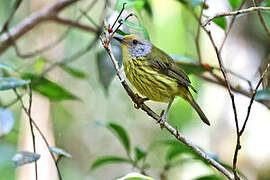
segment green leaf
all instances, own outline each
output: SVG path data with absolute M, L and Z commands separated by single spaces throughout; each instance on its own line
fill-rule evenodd
M 144 8 L 149 15 L 152 16 L 153 16 L 152 6 L 151 5 L 149 0 L 145 0 Z
M 14 68 L 9 65 L 4 63 L 0 63 L 0 69 L 1 69 L 5 70 L 9 72 L 13 72 L 14 70 Z
M 135 147 L 135 161 L 137 162 L 144 158 L 145 156 L 146 158 L 147 153 L 148 152 L 144 150 L 139 147 Z
M 131 28 L 132 29 L 139 31 L 141 31 L 143 33 L 144 39 L 145 39 L 149 40 L 150 38 L 149 39 L 149 34 L 147 30 L 143 25 L 140 19 L 137 15 L 133 15 L 135 16 L 137 20 L 139 25 L 135 24 L 134 23 L 127 20 L 122 20 L 121 23 Z
M 203 176 L 193 179 L 196 180 L 226 180 L 220 176 L 214 175 L 205 175 L 207 176 Z
M 239 9 L 238 8 L 242 2 L 244 0 L 229 0 L 229 4 L 230 4 L 233 10 Z
M 67 90 L 62 87 L 56 83 L 44 77 L 38 77 L 37 75 L 29 73 L 27 73 L 22 76 L 23 79 L 30 79 L 31 81 L 32 87 L 34 91 L 38 92 L 53 101 L 69 100 L 73 100 L 80 99 L 78 98 Z
M 95 169 L 99 167 L 107 164 L 116 163 L 130 163 L 132 162 L 128 159 L 120 157 L 114 156 L 104 156 L 99 158 L 91 165 L 91 169 Z
M 74 68 L 66 65 L 61 65 L 63 66 L 60 66 L 63 70 L 72 76 L 76 78 L 84 79 L 87 78 L 87 74 L 79 69 Z
M 187 4 L 186 0 L 176 0 L 179 2 L 185 5 Z
M 54 153 L 60 155 L 58 156 L 62 156 L 70 158 L 72 157 L 71 154 L 70 154 L 62 149 L 55 147 L 49 147 L 49 150 Z
M 186 56 L 178 55 L 170 55 L 171 59 L 172 57 L 176 63 L 177 64 L 188 74 L 198 74 L 206 72 L 210 70 L 211 70 L 215 69 L 208 64 L 200 64 L 197 62 L 199 61 L 192 58 Z
M 45 62 L 49 61 L 44 57 L 42 56 L 38 58 L 35 62 L 34 66 L 35 72 L 39 74 L 40 73 L 43 71 L 45 63 Z
M 128 9 L 132 7 L 132 8 L 136 9 L 137 12 L 140 12 L 144 6 L 145 2 L 145 0 L 117 0 L 116 7 L 115 7 L 117 11 L 121 11 L 122 7 L 123 7 L 123 3 L 126 3 L 125 8 Z
M 0 90 L 7 90 L 20 87 L 30 83 L 31 82 L 27 80 L 17 79 L 19 78 L 14 78 L 0 77 Z
M 144 29 L 142 27 L 135 24 L 127 20 L 125 20 L 121 21 L 122 24 L 127 26 L 135 30 L 141 31 Z
M 116 33 L 122 36 L 128 35 L 132 33 L 128 32 L 125 32 L 119 29 L 118 30 L 117 28 Z
M 130 141 L 127 133 L 125 129 L 121 126 L 115 123 L 111 122 L 110 121 L 107 125 L 107 128 L 113 132 L 123 145 L 128 155 L 129 153 L 130 155 Z
M 123 177 L 116 179 L 119 180 L 154 180 L 153 178 L 137 173 L 131 172 L 133 173 L 130 173 L 128 174 Z
M 144 39 L 149 40 L 150 40 L 150 38 L 149 34 L 147 30 L 143 25 L 140 19 L 140 17 L 139 19 L 136 15 L 139 25 L 139 27 L 141 27 L 144 38 Z
M 198 63 L 198 60 L 192 58 L 187 56 L 179 55 L 171 54 L 170 56 L 173 60 L 182 62 L 191 63 Z
M 225 30 L 226 28 L 227 23 L 226 22 L 226 18 L 224 17 L 217 17 L 219 18 L 215 18 L 213 21 L 213 22 L 223 29 Z
M 195 7 L 203 3 L 205 1 L 203 0 L 190 0 L 191 5 L 194 7 Z
M 270 98 L 270 89 L 264 89 L 266 90 L 261 90 L 257 91 L 257 92 L 254 98 L 256 100 L 269 100 Z
M 207 67 L 206 69 L 206 67 L 205 65 L 201 65 L 196 63 L 197 64 L 193 63 L 188 63 L 180 62 L 176 62 L 179 66 L 180 67 L 188 74 L 200 74 L 208 71 L 213 69 L 213 67 L 209 67 L 209 70 L 208 68 L 207 70 L 208 66 Z
M 12 160 L 14 163 L 15 168 L 19 167 L 23 165 L 31 163 L 37 161 L 40 157 L 40 155 L 38 154 L 33 153 L 24 151 L 22 151 L 17 153 L 13 156 Z
M 168 150 L 166 155 L 166 159 L 167 161 L 171 161 L 175 158 L 182 154 L 186 153 L 191 154 L 193 154 L 189 148 L 182 144 L 178 143 L 179 144 L 170 146 Z
M 9 133 L 12 129 L 14 125 L 14 118 L 12 112 L 7 109 L 0 108 L 0 137 Z

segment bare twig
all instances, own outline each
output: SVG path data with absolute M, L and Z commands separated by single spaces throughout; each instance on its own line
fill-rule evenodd
M 50 146 L 45 136 L 40 129 L 36 123 L 33 119 L 31 115 L 24 104 L 21 96 L 17 91 L 18 90 L 14 89 L 13 90 L 16 96 L 19 100 L 24 111 L 30 120 L 37 130 L 41 136 L 46 145 L 47 148 L 53 160 L 56 167 L 59 179 L 62 180 L 62 176 L 61 175 L 60 170 L 56 161 L 56 159 L 52 152 L 50 150 Z
M 212 16 L 211 16 L 205 20 L 205 21 L 202 25 L 202 26 L 206 26 L 209 23 L 214 19 L 219 17 L 230 16 L 235 16 L 240 14 L 244 14 L 257 11 L 270 11 L 270 7 L 252 7 L 250 8 L 239 10 L 228 12 L 224 12 L 218 13 Z
M 0 34 L 8 30 L 8 29 L 10 22 L 12 19 L 15 13 L 19 7 L 22 1 L 23 0 L 16 0 L 16 2 L 14 4 L 10 14 L 3 26 L 1 32 L 0 30 Z
M 262 14 L 260 10 L 258 10 L 257 13 L 259 17 L 261 23 L 268 37 L 270 38 L 270 32 L 266 24 Z M 251 0 L 253 1 L 253 5 L 256 7 L 258 7 L 257 2 L 256 0 Z
M 35 154 L 36 152 L 36 145 L 35 136 L 33 128 L 32 118 L 29 118 L 31 117 L 32 101 L 32 91 L 31 82 L 29 85 L 29 103 L 28 112 L 29 116 L 28 115 L 29 119 L 29 123 L 32 137 L 33 150 Z M 35 175 L 36 180 L 38 179 L 37 163 L 37 161 L 35 161 Z M 17 90 L 15 89 L 14 89 L 15 91 Z
M 206 2 L 206 0 L 204 0 L 204 1 L 201 6 L 201 9 L 200 14 L 198 20 L 197 31 L 195 39 L 196 51 L 197 51 L 198 59 L 200 64 L 202 63 L 202 59 L 201 54 L 199 42 L 200 38 L 201 26 L 201 21 L 203 13 L 204 7 L 203 7 Z
M 214 167 L 219 171 L 224 174 L 227 178 L 232 180 L 233 176 L 229 171 L 216 161 L 210 157 L 204 152 L 190 141 L 183 136 L 175 129 L 169 124 L 167 122 L 163 123 L 161 123 L 160 118 L 162 118 L 153 111 L 148 106 L 143 103 L 141 103 L 140 98 L 138 95 L 133 92 L 126 82 L 121 76 L 121 75 L 118 63 L 113 54 L 110 46 L 109 41 L 104 41 L 102 42 L 104 47 L 107 51 L 109 55 L 116 70 L 117 75 L 123 87 L 134 103 L 144 111 L 158 123 L 161 125 L 171 133 L 176 138 L 190 148 L 196 153 L 203 159 Z
M 69 19 L 63 18 L 58 16 L 54 16 L 49 19 L 56 22 L 57 22 L 61 24 L 67 25 L 69 26 L 76 27 L 78 28 L 89 32 L 98 33 L 98 29 L 91 26 L 86 25 L 79 22 L 73 21 Z
M 237 145 L 239 144 L 240 145 L 239 127 L 239 124 L 237 114 L 236 106 L 234 98 L 234 94 L 232 92 L 231 87 L 228 81 L 228 80 L 223 64 L 221 56 L 215 43 L 212 36 L 210 31 L 206 30 L 206 32 L 207 32 L 211 42 L 215 50 L 219 64 L 222 74 L 224 78 L 225 84 L 226 82 L 226 87 L 230 96 L 231 101 L 233 109 L 234 115 L 234 119 L 236 127 L 237 139 L 237 144 L 236 149 L 240 149 L 242 147 Z M 233 160 L 233 168 L 234 176 L 235 180 L 238 180 L 239 178 L 237 174 L 236 168 L 237 158 L 237 152 L 239 151 L 235 151 L 235 154 Z
M 270 66 L 270 64 L 268 64 L 265 70 L 262 74 L 258 83 L 256 86 L 256 87 L 253 91 L 249 106 L 248 107 L 247 114 L 243 125 L 240 131 L 240 135 L 242 135 L 245 129 L 250 113 L 252 105 L 254 101 L 255 96 L 259 87 L 263 80 L 263 79 L 268 71 Z
M 60 0 L 55 3 L 33 14 L 26 18 L 19 24 L 10 30 L 9 33 L 6 33 L 0 36 L 0 54 L 1 54 L 8 48 L 12 45 L 13 45 L 13 41 L 17 40 L 24 35 L 24 34 L 43 21 L 52 20 L 52 17 L 56 17 L 58 13 L 68 6 L 69 6 L 78 1 L 80 0 Z
M 222 50 L 226 40 L 227 40 L 228 34 L 229 34 L 236 19 L 236 16 L 233 16 L 230 23 L 227 27 L 225 32 L 225 36 L 222 41 L 221 45 L 219 49 L 219 53 L 221 53 Z M 245 4 L 246 0 L 243 0 L 241 4 L 240 5 L 237 10 L 240 10 L 243 6 Z
M 64 40 L 69 33 L 73 27 L 74 26 L 69 26 L 55 41 L 39 49 L 35 50 L 31 52 L 26 53 L 22 53 L 19 49 L 19 48 L 15 42 L 14 43 L 13 45 L 15 49 L 17 55 L 21 58 L 28 58 L 36 56 L 40 54 L 53 48 L 58 45 L 58 44 Z M 81 11 L 86 12 L 92 9 L 96 3 L 98 1 L 96 0 L 95 0 L 91 2 L 85 10 L 83 10 Z M 80 14 L 75 21 L 76 22 L 78 22 L 83 16 L 83 14 Z M 87 26 L 88 29 L 91 27 Z M 99 27 L 96 26 L 97 30 Z
M 56 62 L 51 65 L 40 73 L 39 75 L 40 77 L 43 76 L 53 69 L 58 66 L 62 66 L 74 61 L 75 60 L 76 60 L 80 57 L 86 53 L 93 47 L 94 47 L 94 46 L 98 40 L 98 36 L 96 36 L 92 42 L 91 42 L 84 48 L 75 53 L 69 57 L 63 59 L 58 62 Z

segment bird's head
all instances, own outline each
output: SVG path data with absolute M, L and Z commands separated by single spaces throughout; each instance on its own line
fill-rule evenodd
M 147 40 L 141 38 L 135 35 L 129 35 L 121 36 L 115 35 L 114 38 L 115 39 L 121 43 L 122 48 L 127 48 L 128 50 L 128 51 L 132 57 L 143 57 L 150 53 L 152 49 L 152 44 Z

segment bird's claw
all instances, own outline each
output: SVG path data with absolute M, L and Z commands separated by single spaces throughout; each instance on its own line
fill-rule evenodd
M 136 109 L 139 109 L 141 106 L 145 101 L 150 100 L 147 98 L 142 98 L 137 94 L 135 94 L 135 97 L 137 101 L 136 105 L 135 103 L 134 106 Z

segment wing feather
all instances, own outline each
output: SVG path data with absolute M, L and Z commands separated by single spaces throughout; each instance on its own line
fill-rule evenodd
M 189 77 L 186 74 L 173 60 L 173 59 L 164 52 L 154 46 L 152 46 L 152 52 L 146 56 L 148 62 L 151 67 L 159 72 L 172 78 L 177 80 L 178 83 L 187 87 L 189 87 L 195 92 L 197 92 L 191 84 Z

